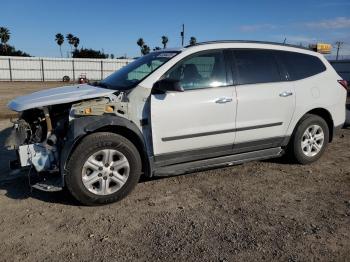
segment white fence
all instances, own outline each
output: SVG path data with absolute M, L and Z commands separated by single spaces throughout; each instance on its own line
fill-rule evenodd
M 134 60 L 131 59 L 91 59 L 69 58 L 55 58 L 33 57 L 14 57 L 0 56 L 0 81 L 62 81 L 64 76 L 68 76 L 71 81 L 77 80 L 81 74 L 85 74 L 89 80 L 100 80 Z

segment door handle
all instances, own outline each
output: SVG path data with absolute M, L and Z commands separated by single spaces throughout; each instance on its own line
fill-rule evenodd
M 217 98 L 219 99 L 215 100 L 215 103 L 223 104 L 224 103 L 232 102 L 234 100 L 231 98 L 227 97 L 223 97 L 221 98 Z
M 287 97 L 293 95 L 293 92 L 287 91 L 285 91 L 281 93 L 278 95 L 281 97 Z

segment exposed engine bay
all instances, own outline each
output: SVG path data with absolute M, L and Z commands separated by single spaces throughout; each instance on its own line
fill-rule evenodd
M 117 95 L 110 95 L 107 97 L 103 97 L 63 104 L 45 106 L 40 108 L 28 109 L 19 113 L 18 120 L 12 121 L 14 125 L 12 132 L 5 142 L 5 146 L 9 149 L 16 150 L 18 159 L 13 161 L 10 165 L 12 169 L 16 169 L 28 167 L 33 167 L 37 173 L 45 172 L 46 173 L 58 173 L 60 168 L 61 152 L 67 140 L 68 133 L 72 128 L 72 124 L 76 119 L 108 115 L 116 115 L 121 117 L 125 117 L 127 112 L 127 102 L 125 101 L 124 92 Z
M 10 149 L 18 150 L 19 163 L 21 167 L 33 166 L 37 172 L 48 171 L 54 171 L 58 169 L 59 151 L 63 142 L 60 138 L 64 137 L 69 123 L 69 117 L 70 105 L 57 105 L 55 106 L 45 107 L 41 109 L 31 109 L 21 112 L 18 120 L 14 121 L 14 127 L 11 134 L 6 141 L 6 146 Z

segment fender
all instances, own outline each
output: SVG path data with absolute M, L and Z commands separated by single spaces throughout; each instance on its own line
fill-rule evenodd
M 142 146 L 142 150 L 141 154 L 144 154 L 144 158 L 147 165 L 150 166 L 149 159 L 146 152 L 147 152 L 146 146 L 143 135 L 135 124 L 131 121 L 122 117 L 113 115 L 103 115 L 99 116 L 90 116 L 78 118 L 71 121 L 68 129 L 67 134 L 64 140 L 64 144 L 61 150 L 60 159 L 60 171 L 62 178 L 62 185 L 64 184 L 64 180 L 65 170 L 66 164 L 73 150 L 77 145 L 81 139 L 87 135 L 96 131 L 104 127 L 122 127 L 128 129 L 132 132 L 138 137 L 139 141 Z

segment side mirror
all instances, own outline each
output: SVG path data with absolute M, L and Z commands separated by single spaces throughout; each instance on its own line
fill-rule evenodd
M 167 92 L 167 91 L 184 92 L 184 90 L 181 86 L 179 81 L 178 80 L 168 79 L 163 79 L 161 80 L 160 80 L 155 83 L 154 84 L 152 90 L 152 94 L 163 94 Z

